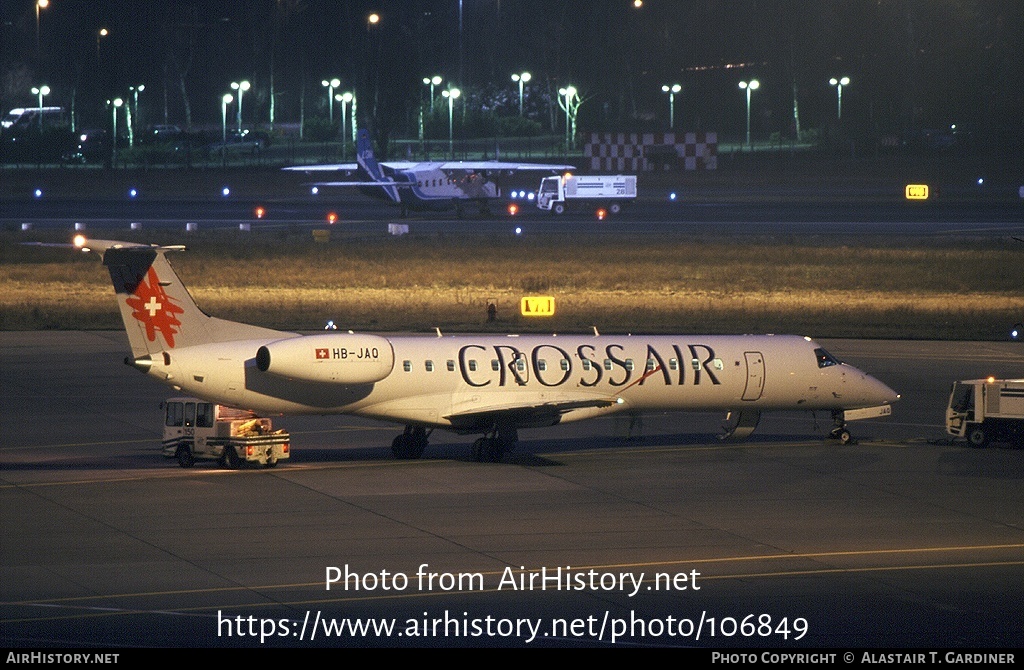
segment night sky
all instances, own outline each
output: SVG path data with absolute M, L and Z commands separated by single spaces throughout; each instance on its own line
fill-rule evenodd
M 460 34 L 458 0 L 175 0 L 122 2 L 113 0 L 53 0 L 40 14 L 37 54 L 35 0 L 3 0 L 0 42 L 0 108 L 37 104 L 30 87 L 46 83 L 54 90 L 46 104 L 73 105 L 83 124 L 100 121 L 107 97 L 128 97 L 128 86 L 146 85 L 138 106 L 142 124 L 212 125 L 220 122 L 220 98 L 231 82 L 246 78 L 254 84 L 243 105 L 246 124 L 268 123 L 273 89 L 277 123 L 328 115 L 321 79 L 337 77 L 360 97 L 360 112 L 398 133 L 413 133 L 418 106 L 427 99 L 422 77 L 438 74 L 469 92 L 469 104 L 511 113 L 518 92 L 509 75 L 526 70 L 534 75 L 527 89 L 527 115 L 547 127 L 553 121 L 548 95 L 570 82 L 584 95 L 579 121 L 585 129 L 626 130 L 664 128 L 669 108 L 661 84 L 683 84 L 675 111 L 679 129 L 741 133 L 746 109 L 738 81 L 756 78 L 762 83 L 754 98 L 754 131 L 760 136 L 793 133 L 794 89 L 802 128 L 819 128 L 835 122 L 836 92 L 828 78 L 850 76 L 843 98 L 843 122 L 857 132 L 872 136 L 957 124 L 980 136 L 1019 142 L 1024 123 L 1024 4 L 1018 0 L 774 0 L 646 0 L 638 10 L 630 0 L 464 0 Z M 378 11 L 382 22 L 369 28 L 365 16 Z

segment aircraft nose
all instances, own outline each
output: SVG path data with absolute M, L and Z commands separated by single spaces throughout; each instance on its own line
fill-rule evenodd
M 877 405 L 890 404 L 900 399 L 900 394 L 895 391 L 886 384 L 872 376 L 859 370 L 856 371 L 861 375 L 860 386 L 865 399 Z

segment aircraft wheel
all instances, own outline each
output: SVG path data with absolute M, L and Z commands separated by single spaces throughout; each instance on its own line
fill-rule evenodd
M 991 440 L 987 432 L 980 426 L 974 426 L 969 429 L 967 433 L 967 440 L 969 445 L 976 448 L 986 448 Z
M 193 466 L 195 461 L 193 453 L 190 444 L 184 443 L 177 448 L 176 455 L 180 467 L 185 468 L 189 468 Z
M 501 440 L 494 438 L 486 440 L 486 451 L 488 458 L 491 462 L 500 462 L 503 458 L 505 451 L 505 445 Z
M 394 439 L 392 445 L 392 452 L 395 457 L 401 459 L 415 459 L 420 457 L 425 449 L 427 442 L 425 437 L 417 437 L 416 435 L 403 433 Z
M 473 459 L 481 463 L 483 461 L 484 447 L 485 438 L 481 437 L 474 441 L 472 449 Z
M 222 459 L 222 465 L 228 469 L 237 469 L 240 464 L 240 460 L 234 446 L 228 445 L 224 447 Z
M 840 444 L 845 445 L 851 443 L 852 439 L 851 433 L 845 428 L 836 428 L 831 432 L 830 437 L 837 440 Z

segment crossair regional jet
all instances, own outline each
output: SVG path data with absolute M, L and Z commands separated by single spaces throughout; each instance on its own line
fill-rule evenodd
M 101 254 L 112 279 L 132 352 L 125 362 L 177 389 L 213 402 L 270 414 L 351 414 L 405 425 L 391 445 L 396 458 L 418 458 L 435 428 L 482 436 L 473 443 L 477 460 L 498 460 L 518 442 L 518 430 L 617 414 L 635 418 L 650 411 L 729 411 L 727 437 L 744 438 L 754 430 L 762 412 L 772 410 L 830 411 L 834 421 L 833 437 L 844 443 L 851 440 L 846 421 L 888 415 L 899 396 L 882 382 L 837 359 L 809 338 L 794 336 L 617 336 L 523 336 L 465 335 L 428 337 L 329 332 L 305 336 L 210 317 L 200 310 L 168 262 L 167 253 L 185 248 L 78 238 L 78 247 Z
M 357 135 L 357 163 L 313 165 L 288 167 L 284 170 L 311 173 L 332 173 L 357 174 L 361 179 L 357 181 L 326 181 L 314 183 L 314 187 L 356 187 L 369 196 L 385 200 L 399 207 L 403 217 L 410 211 L 442 211 L 454 209 L 461 218 L 466 202 L 475 202 L 482 213 L 487 213 L 491 201 L 507 199 L 511 194 L 504 192 L 503 180 L 523 171 L 538 174 L 535 184 L 541 176 L 555 175 L 576 170 L 572 165 L 503 162 L 493 161 L 405 162 L 397 161 L 378 162 L 375 157 L 369 132 L 362 128 Z

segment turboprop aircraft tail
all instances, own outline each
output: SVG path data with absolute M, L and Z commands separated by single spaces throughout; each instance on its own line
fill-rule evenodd
M 268 329 L 211 317 L 200 309 L 168 262 L 166 255 L 169 251 L 182 251 L 184 246 L 152 246 L 126 242 L 78 239 L 75 244 L 84 250 L 100 253 L 110 273 L 133 356 L 137 360 L 163 352 L 202 344 L 290 335 Z
M 390 199 L 397 204 L 401 201 L 398 187 L 386 183 L 394 180 L 385 177 L 383 170 L 375 157 L 372 147 L 372 141 L 368 130 L 360 129 L 357 134 L 357 163 L 369 176 L 371 180 L 381 187 Z

